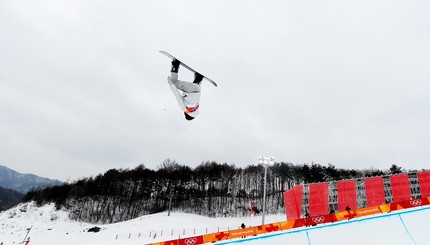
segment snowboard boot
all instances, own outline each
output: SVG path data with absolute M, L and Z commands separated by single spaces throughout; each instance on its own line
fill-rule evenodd
M 175 59 L 170 63 L 172 64 L 171 71 L 173 73 L 178 73 L 179 65 L 180 65 L 180 61 L 176 59 Z
M 194 76 L 194 80 L 193 83 L 200 84 L 204 77 L 204 76 L 199 73 L 196 72 Z

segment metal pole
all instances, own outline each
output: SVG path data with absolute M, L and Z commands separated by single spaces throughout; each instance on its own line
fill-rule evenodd
M 170 216 L 171 207 L 172 201 L 172 194 L 170 194 L 169 203 L 168 212 L 168 216 Z
M 31 230 L 33 225 L 32 224 L 30 228 L 27 228 L 27 233 L 23 241 L 23 242 L 20 243 L 22 244 L 26 241 L 27 237 Z
M 259 159 L 259 164 L 264 166 L 265 170 L 264 175 L 264 183 L 263 202 L 263 206 L 262 225 L 264 225 L 265 221 L 266 203 L 266 191 L 267 173 L 267 168 L 272 165 L 274 164 L 274 158 L 272 157 L 265 157 L 261 156 Z
M 263 210 L 262 221 L 262 225 L 264 225 L 265 221 L 265 217 L 266 201 L 266 188 L 267 172 L 267 165 L 265 165 L 264 168 L 265 168 L 264 179 L 264 184 L 263 201 Z

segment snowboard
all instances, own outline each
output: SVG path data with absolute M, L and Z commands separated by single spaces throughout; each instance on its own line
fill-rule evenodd
M 180 65 L 190 71 L 194 73 L 198 73 L 200 74 L 202 73 L 198 72 L 178 59 L 172 55 L 165 51 L 158 51 L 162 54 L 172 59 L 173 60 L 175 59 L 180 61 Z M 211 79 L 207 77 L 202 74 L 203 75 L 205 80 L 209 81 L 211 83 L 216 87 L 217 87 L 217 83 Z

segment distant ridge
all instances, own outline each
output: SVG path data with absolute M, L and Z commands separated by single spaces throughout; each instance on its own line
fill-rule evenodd
M 36 175 L 32 174 L 23 174 L 9 168 L 5 166 L 0 165 L 0 187 L 3 187 L 5 189 L 9 189 L 14 190 L 23 194 L 25 194 L 33 188 L 48 186 L 59 185 L 63 183 L 59 180 L 55 180 L 47 178 L 40 177 Z
M 22 199 L 24 195 L 21 193 L 17 191 L 9 189 L 6 189 L 0 186 L 0 211 L 4 210 L 20 202 Z

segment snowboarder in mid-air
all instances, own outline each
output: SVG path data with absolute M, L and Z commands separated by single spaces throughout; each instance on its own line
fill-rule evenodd
M 178 80 L 178 71 L 181 63 L 178 59 L 173 59 L 171 69 L 171 76 L 167 78 L 169 85 L 177 100 L 180 107 L 184 112 L 185 118 L 188 120 L 193 120 L 199 113 L 199 107 L 201 92 L 201 88 L 200 84 L 204 76 L 196 72 L 195 73 L 193 82 L 182 81 Z M 182 95 L 178 92 L 182 90 Z

